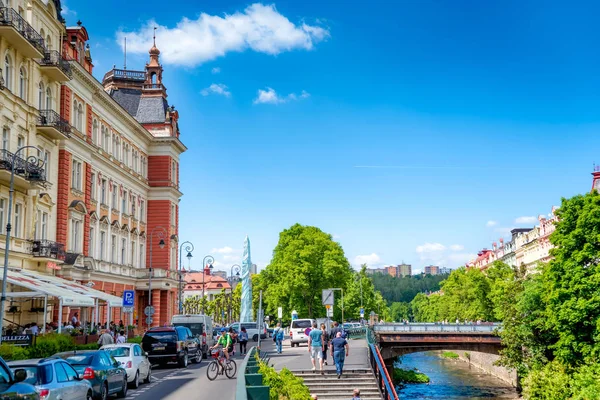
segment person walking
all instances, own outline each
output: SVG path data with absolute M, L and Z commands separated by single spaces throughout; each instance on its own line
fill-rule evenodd
M 126 343 L 126 337 L 124 335 L 125 332 L 124 331 L 120 331 L 116 339 L 116 343 L 118 344 L 122 344 Z
M 317 328 L 317 323 L 313 321 L 312 328 L 309 334 L 308 345 L 308 349 L 313 367 L 311 371 L 316 371 L 316 364 L 317 358 L 319 361 L 320 371 L 323 376 L 324 372 L 323 367 L 322 342 L 322 338 L 323 332 Z
M 356 387 L 353 391 L 353 396 L 352 400 L 361 400 L 360 394 L 360 390 L 357 388 Z
M 349 354 L 349 347 L 348 343 L 345 338 L 342 337 L 342 332 L 338 332 L 336 338 L 331 341 L 331 354 L 335 363 L 337 375 L 338 379 L 340 379 L 343 372 L 343 368 L 345 359 Z
M 336 338 L 338 332 L 341 332 L 341 327 L 340 329 L 339 324 L 336 320 L 333 324 L 334 325 L 330 332 L 329 338 L 332 340 Z
M 282 328 L 280 323 L 277 323 L 276 327 L 273 332 L 273 336 L 276 346 L 276 350 L 278 354 L 282 354 L 282 344 L 284 337 L 284 333 L 283 328 Z
M 320 328 L 323 333 L 322 336 L 322 349 L 323 359 L 324 365 L 328 365 L 327 362 L 327 354 L 329 339 L 326 327 L 327 326 L 323 323 L 322 322 Z
M 101 347 L 104 345 L 110 344 L 114 344 L 114 342 L 113 338 L 108 329 L 107 328 L 99 338 L 97 344 L 98 342 L 99 347 Z
M 241 327 L 241 331 L 239 336 L 240 350 L 241 355 L 246 355 L 247 350 L 248 334 L 245 327 Z

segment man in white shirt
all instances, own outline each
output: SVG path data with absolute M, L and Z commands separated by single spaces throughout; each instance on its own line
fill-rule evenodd
M 124 335 L 124 331 L 120 331 L 117 337 L 116 342 L 117 344 L 121 344 L 126 343 L 126 337 Z
M 39 327 L 38 329 L 37 323 L 34 322 L 30 328 L 31 331 L 33 335 L 37 336 L 39 332 Z

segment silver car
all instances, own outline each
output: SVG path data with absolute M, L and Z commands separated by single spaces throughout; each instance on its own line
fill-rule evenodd
M 122 344 L 115 344 L 105 345 L 100 349 L 106 351 L 119 362 L 121 367 L 125 369 L 127 373 L 127 380 L 130 386 L 137 389 L 142 380 L 146 383 L 150 383 L 151 379 L 151 364 L 146 353 L 141 348 L 139 344 L 131 343 L 124 343 Z
M 92 388 L 89 382 L 81 377 L 79 375 L 70 364 L 59 358 L 52 357 L 44 359 L 34 359 L 9 362 L 8 365 L 15 374 L 19 370 L 25 370 L 27 377 L 24 382 L 28 383 L 34 386 L 38 392 L 41 400 L 92 400 Z

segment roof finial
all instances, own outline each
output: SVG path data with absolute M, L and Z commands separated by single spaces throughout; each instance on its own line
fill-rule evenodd
M 152 28 L 154 29 L 153 41 L 153 45 L 156 46 L 156 33 L 157 27 Z

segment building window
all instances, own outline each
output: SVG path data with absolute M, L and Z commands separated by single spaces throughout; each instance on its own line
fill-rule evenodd
M 145 266 L 145 259 L 144 244 L 140 242 L 139 249 L 140 260 L 139 264 L 140 268 L 144 268 Z
M 136 259 L 136 252 L 135 254 L 136 248 L 136 243 L 134 240 L 131 245 L 131 257 L 129 265 L 135 265 L 137 260 Z
M 71 224 L 72 229 L 71 236 L 71 246 L 70 246 L 73 252 L 78 253 L 81 251 L 81 242 L 80 244 L 81 236 L 81 221 L 76 220 L 72 220 L 72 226 Z
M 53 100 L 52 91 L 50 87 L 49 87 L 47 88 L 46 89 L 46 109 L 48 110 L 52 110 L 53 108 Z
M 40 82 L 38 88 L 38 109 L 41 110 L 42 110 L 44 106 L 45 94 L 45 88 L 43 82 Z
M 106 200 L 106 187 L 107 183 L 106 179 L 102 179 L 101 184 L 101 203 L 107 205 Z
M 120 161 L 119 157 L 120 153 L 120 142 L 119 137 L 115 135 L 113 138 L 113 148 L 114 156 L 117 161 Z
M 140 221 L 145 221 L 145 217 L 144 212 L 145 212 L 144 205 L 145 207 L 145 203 L 142 199 L 142 201 L 140 201 L 140 208 L 139 213 L 140 213 L 139 217 Z
M 12 61 L 9 55 L 7 54 L 5 55 L 4 64 L 4 72 L 5 86 L 7 89 L 12 91 L 13 68 Z
M 18 149 L 22 148 L 25 144 L 25 140 L 24 136 L 20 135 L 18 135 L 17 145 L 17 149 Z
M 5 199 L 1 198 L 0 199 L 0 233 L 5 234 L 5 224 L 6 226 L 5 217 Z
M 44 168 L 46 172 L 46 176 L 48 177 L 51 171 L 51 152 L 48 150 L 44 150 L 44 157 L 43 155 L 44 163 Z
M 127 208 L 127 191 L 124 191 L 123 193 L 122 200 L 122 204 L 121 209 L 122 213 L 127 214 L 128 209 Z
M 96 175 L 95 173 L 91 173 L 91 188 L 90 195 L 92 200 L 97 200 L 96 185 Z
M 144 177 L 146 177 L 147 163 L 147 162 L 146 158 L 142 156 L 141 159 L 141 175 Z
M 10 147 L 10 129 L 7 127 L 3 127 L 2 140 L 2 149 L 8 151 L 9 151 Z
M 19 80 L 19 97 L 25 101 L 27 101 L 27 72 L 25 66 L 20 67 Z
M 94 145 L 98 145 L 98 121 L 94 119 L 92 126 L 92 142 Z
M 82 164 L 81 162 L 77 160 L 73 160 L 72 171 L 72 188 L 81 191 L 82 187 Z
M 138 217 L 136 215 L 136 210 L 135 206 L 136 202 L 136 198 L 137 197 L 133 196 L 131 202 L 131 211 L 130 215 L 134 217 L 134 218 Z
M 95 251 L 94 253 L 95 247 L 95 228 L 91 227 L 90 226 L 89 241 L 89 247 L 88 256 L 95 258 Z
M 100 260 L 101 260 L 105 261 L 106 237 L 106 233 L 101 231 L 100 236 Z
M 48 50 L 52 50 L 52 43 L 50 35 L 47 35 L 46 38 L 46 42 L 45 40 L 46 47 Z M 43 37 L 43 34 L 42 35 Z
M 121 241 L 121 263 L 122 265 L 126 265 L 126 240 L 124 237 Z
M 129 159 L 128 155 L 129 149 L 128 145 L 124 144 L 123 145 L 123 164 L 124 162 L 125 166 L 128 166 Z
M 111 238 L 111 262 L 114 263 L 116 262 L 117 252 L 116 235 L 112 235 Z
M 102 126 L 102 133 L 103 147 L 104 151 L 109 152 L 109 137 L 110 135 L 108 127 Z
M 112 187 L 112 201 L 111 205 L 114 210 L 117 210 L 118 205 L 117 194 L 117 187 L 118 186 L 114 185 Z
M 15 204 L 14 215 L 14 221 L 13 236 L 17 238 L 21 237 L 21 226 L 22 211 L 21 213 L 22 208 L 21 204 L 16 203 L 18 204 Z
M 45 240 L 49 237 L 47 236 L 48 230 L 48 213 L 38 210 L 37 214 L 37 218 L 36 229 L 34 237 L 40 240 Z

